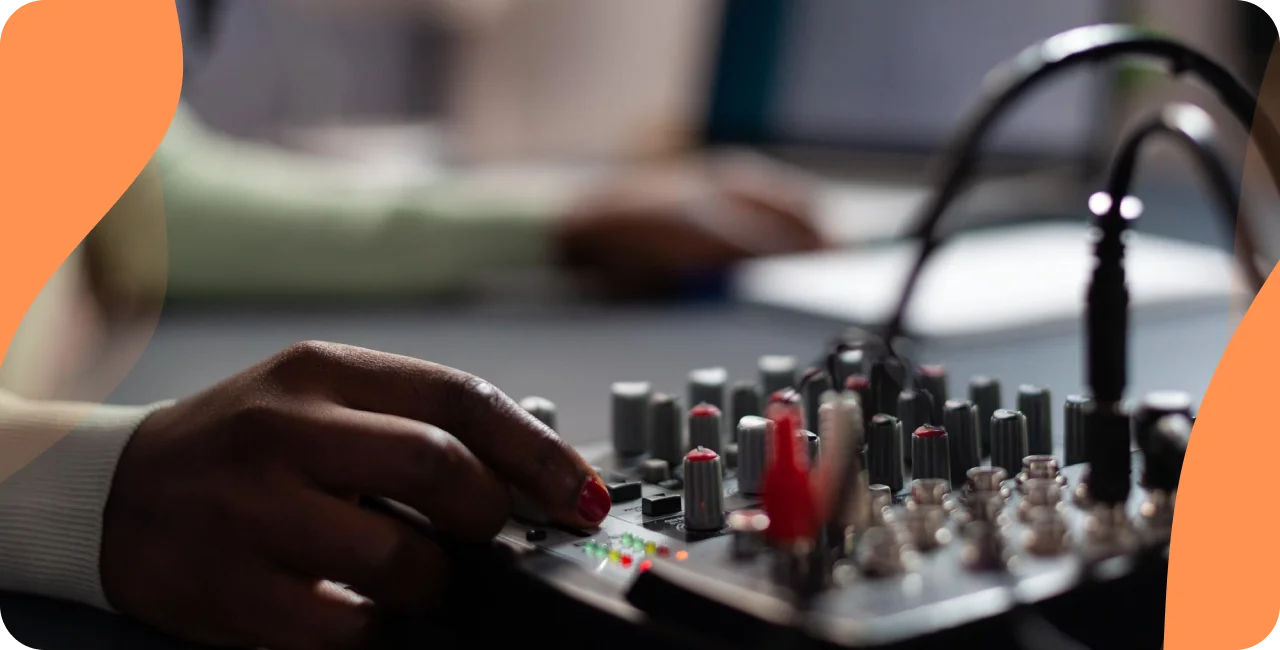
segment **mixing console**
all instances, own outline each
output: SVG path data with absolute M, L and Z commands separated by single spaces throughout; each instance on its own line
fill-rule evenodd
M 922 366 L 901 386 L 890 412 L 864 406 L 892 378 L 860 349 L 841 353 L 833 373 L 815 368 L 803 373 L 793 357 L 762 356 L 757 377 L 732 383 L 723 368 L 693 370 L 681 396 L 660 392 L 641 380 L 612 385 L 612 439 L 605 448 L 583 450 L 607 482 L 614 506 L 598 530 L 565 530 L 525 507 L 500 535 L 525 571 L 606 611 L 622 611 L 684 627 L 715 626 L 707 633 L 740 635 L 742 643 L 783 628 L 813 643 L 838 647 L 890 647 L 1008 615 L 1022 606 L 1050 603 L 1109 573 L 1132 577 L 1147 554 L 1162 558 L 1169 537 L 1180 466 L 1192 423 L 1192 399 L 1183 393 L 1156 393 L 1123 407 L 1138 447 L 1130 452 L 1132 487 L 1118 505 L 1096 504 L 1084 457 L 1086 413 L 1094 402 L 1078 394 L 1055 400 L 1048 387 L 1018 386 L 1011 404 L 1005 404 L 998 379 L 978 376 L 954 392 L 944 366 Z M 1065 410 L 1064 457 L 1053 456 L 1052 407 Z M 544 398 L 528 398 L 522 402 L 534 415 L 554 428 L 555 408 Z

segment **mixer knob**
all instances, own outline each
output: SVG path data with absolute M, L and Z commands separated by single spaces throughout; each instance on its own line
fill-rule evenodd
M 1017 478 L 1018 485 L 1025 490 L 1025 484 L 1030 481 L 1037 480 L 1049 480 L 1060 486 L 1065 486 L 1065 478 L 1060 473 L 1057 461 L 1053 456 L 1045 455 L 1033 455 L 1023 458 L 1023 469 Z
M 882 485 L 893 492 L 901 490 L 903 486 L 903 469 L 901 424 L 897 418 L 886 414 L 877 414 L 872 418 L 867 437 L 868 476 L 870 483 Z
M 953 479 L 960 480 L 967 475 L 968 470 L 981 464 L 978 435 L 977 414 L 972 402 L 957 399 L 948 401 L 944 404 L 943 423 L 949 439 L 950 465 L 950 474 Z
M 727 373 L 726 369 L 719 367 L 692 370 L 689 374 L 687 380 L 687 403 L 691 405 L 706 404 L 712 405 L 723 412 L 725 408 L 725 395 L 727 387 Z
M 974 467 L 967 471 L 966 491 L 972 494 L 999 494 L 1007 497 L 1007 491 L 1004 484 L 1009 478 L 1007 471 L 999 467 Z
M 820 460 L 821 446 L 821 439 L 817 434 L 810 431 L 800 431 L 797 436 L 799 446 L 798 451 L 804 458 L 808 459 L 808 465 L 811 470 L 817 467 Z
M 980 440 L 980 454 L 985 457 L 991 453 L 991 429 L 992 417 L 996 411 L 1002 408 L 1001 386 L 999 380 L 993 377 L 983 376 L 975 376 L 970 379 L 969 386 L 969 398 L 978 411 Z
M 903 547 L 897 535 L 889 528 L 882 526 L 875 526 L 865 531 L 858 540 L 855 549 L 855 561 L 859 569 L 868 576 L 875 578 L 891 577 L 903 573 L 905 569 Z
M 758 368 L 762 391 L 766 396 L 785 389 L 797 387 L 797 362 L 795 357 L 779 355 L 765 355 L 758 360 Z
M 843 351 L 837 355 L 835 368 L 836 375 L 834 384 L 838 386 L 844 386 L 849 376 L 867 374 L 865 353 L 859 349 L 851 349 Z
M 1056 509 L 1061 505 L 1062 487 L 1056 480 L 1040 478 L 1033 478 L 1026 481 L 1022 484 L 1023 496 L 1018 505 L 1018 515 L 1024 522 L 1028 520 L 1029 513 L 1033 509 L 1041 507 Z
M 626 457 L 638 456 L 645 453 L 648 445 L 649 415 L 651 388 L 649 382 L 618 382 L 611 386 L 612 406 L 612 441 L 614 450 L 619 456 Z
M 722 420 L 721 411 L 715 406 L 704 402 L 693 407 L 690 411 L 688 417 L 689 447 L 695 449 L 700 447 L 711 450 L 720 455 L 722 449 L 721 436 Z
M 931 416 L 933 423 L 944 422 L 945 404 L 949 400 L 948 383 L 948 375 L 945 366 L 939 365 L 924 365 L 919 368 L 918 377 L 918 387 L 930 395 L 933 403 L 933 409 Z
M 659 458 L 651 458 L 645 460 L 640 467 L 640 475 L 643 482 L 655 485 L 670 479 L 670 466 L 667 460 Z
M 1003 468 L 1010 474 L 1021 471 L 1023 459 L 1027 456 L 1027 425 L 1025 416 L 1018 411 L 999 409 L 992 415 L 991 432 L 991 466 Z
M 520 400 L 520 406 L 531 415 L 552 430 L 556 430 L 557 426 L 556 417 L 556 407 L 554 403 L 547 399 L 535 396 L 530 396 Z
M 724 527 L 726 523 L 723 488 L 723 471 L 720 457 L 712 449 L 696 448 L 685 456 L 683 468 L 684 472 L 684 489 L 685 527 L 690 530 L 702 532 L 717 531 Z
M 1069 466 L 1087 462 L 1085 420 L 1085 412 L 1090 402 L 1089 398 L 1079 395 L 1071 395 L 1066 398 L 1064 406 L 1065 438 L 1065 465 Z
M 1027 385 L 1023 385 L 1018 388 L 1017 409 L 1026 416 L 1028 453 L 1038 455 L 1048 455 L 1054 453 L 1052 430 L 1051 395 L 1048 388 Z
M 1190 395 L 1182 392 L 1172 391 L 1155 391 L 1144 395 L 1133 413 L 1133 431 L 1135 440 L 1140 448 L 1145 448 L 1151 430 L 1160 418 L 1170 415 L 1180 415 L 1190 418 L 1192 414 L 1192 401 Z
M 1024 535 L 1024 545 L 1030 554 L 1041 556 L 1054 556 L 1062 553 L 1070 546 L 1070 532 L 1064 517 L 1060 511 L 1055 508 L 1041 506 L 1030 509 L 1025 518 L 1027 529 Z
M 889 486 L 881 484 L 871 484 L 868 490 L 870 498 L 872 519 L 874 525 L 879 525 L 891 523 L 891 510 L 893 503 L 893 496 L 896 491 Z
M 738 448 L 737 478 L 739 491 L 747 495 L 758 495 L 762 493 L 764 472 L 766 468 L 766 457 L 770 433 L 773 427 L 773 422 L 760 416 L 745 416 L 737 424 Z
M 682 461 L 685 449 L 684 440 L 684 417 L 679 399 L 671 395 L 659 393 L 652 396 L 650 403 L 650 429 L 649 452 L 651 457 L 665 461 L 672 468 Z
M 928 552 L 947 544 L 951 539 L 951 533 L 947 527 L 948 513 L 942 506 L 930 505 L 905 510 L 903 520 L 904 528 L 910 537 L 915 548 L 923 552 Z
M 951 469 L 948 433 L 940 427 L 929 425 L 924 425 L 915 430 L 912 437 L 913 476 L 920 478 L 932 478 L 943 479 L 949 483 L 951 479 Z
M 1006 568 L 1008 556 L 1000 530 L 991 523 L 983 521 L 973 521 L 964 525 L 961 532 L 963 541 L 961 555 L 962 561 L 967 568 L 974 571 L 998 571 Z
M 917 506 L 944 506 L 951 489 L 949 482 L 943 479 L 931 478 L 927 479 L 923 478 L 913 480 L 911 484 L 911 499 L 913 504 Z
M 911 436 L 919 427 L 930 424 L 938 424 L 932 420 L 932 412 L 933 408 L 931 398 L 928 394 L 909 389 L 902 391 L 899 395 L 896 410 L 897 415 L 901 423 L 904 437 L 903 445 L 904 465 L 908 467 L 913 467 L 913 448 Z
M 762 416 L 761 394 L 754 382 L 741 381 L 734 384 L 731 390 L 728 422 L 726 424 L 731 441 L 737 442 L 737 425 L 742 418 L 748 416 Z
M 765 416 L 771 419 L 779 419 L 785 413 L 792 418 L 798 427 L 803 428 L 805 415 L 802 400 L 798 392 L 789 388 L 770 394 L 765 411 Z
M 1177 490 L 1181 472 L 1192 429 L 1192 421 L 1184 414 L 1172 414 L 1161 418 L 1150 428 L 1143 452 L 1146 482 L 1146 487 L 1151 490 L 1171 493 Z
M 748 559 L 756 556 L 766 549 L 765 533 L 769 524 L 769 517 L 764 511 L 756 509 L 734 511 L 728 518 L 728 524 L 732 534 L 732 546 L 734 556 L 739 559 Z
M 864 409 L 868 418 L 879 413 L 893 414 L 897 407 L 897 400 L 903 388 L 903 380 L 905 373 L 900 362 L 891 357 L 875 361 L 871 366 L 870 373 L 872 400 L 874 403 L 869 406 L 864 404 Z
M 823 370 L 811 369 L 806 374 L 802 382 L 802 390 L 805 412 L 805 421 L 810 428 L 817 428 L 819 420 L 818 413 L 824 394 L 834 389 L 830 378 Z

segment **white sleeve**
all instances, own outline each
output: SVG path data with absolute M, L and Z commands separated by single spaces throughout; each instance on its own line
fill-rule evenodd
M 111 609 L 103 591 L 99 566 L 102 519 L 117 463 L 134 430 L 154 411 L 167 405 L 168 401 L 142 407 L 129 407 L 28 401 L 0 391 L 0 591 L 18 592 L 72 601 L 107 610 Z

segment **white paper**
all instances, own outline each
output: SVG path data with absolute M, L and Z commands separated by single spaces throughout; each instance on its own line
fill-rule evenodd
M 1013 227 L 958 235 L 937 249 L 922 274 L 905 325 L 919 335 L 934 337 L 989 333 L 1078 318 L 1084 313 L 1084 297 L 1093 264 L 1088 226 L 1056 223 Z M 748 263 L 736 271 L 734 292 L 740 300 L 801 311 L 854 323 L 872 324 L 885 323 L 893 311 L 919 249 L 915 243 L 897 243 L 865 249 L 776 258 Z M 1229 297 L 1244 285 L 1230 255 L 1217 249 L 1145 234 L 1130 233 L 1125 263 L 1133 307 Z

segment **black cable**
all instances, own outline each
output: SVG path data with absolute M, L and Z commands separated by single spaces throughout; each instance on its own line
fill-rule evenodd
M 1266 115 L 1257 109 L 1257 98 L 1225 68 L 1198 52 L 1180 43 L 1140 28 L 1123 25 L 1098 25 L 1074 29 L 1057 35 L 1029 48 L 995 69 L 988 78 L 984 99 L 952 140 L 943 155 L 936 190 L 924 208 L 917 233 L 922 245 L 893 315 L 884 329 L 883 339 L 892 347 L 903 332 L 903 320 L 924 265 L 940 242 L 935 232 L 946 210 L 962 192 L 976 165 L 979 147 L 999 119 L 1037 84 L 1059 73 L 1083 64 L 1094 64 L 1122 57 L 1145 57 L 1158 59 L 1168 63 L 1174 76 L 1190 73 L 1207 84 L 1219 99 L 1248 130 L 1273 178 L 1280 178 L 1280 134 Z

